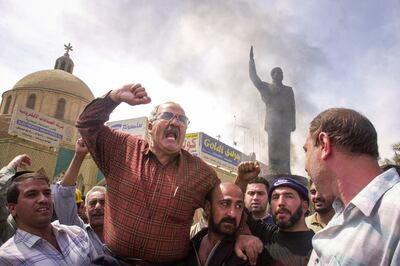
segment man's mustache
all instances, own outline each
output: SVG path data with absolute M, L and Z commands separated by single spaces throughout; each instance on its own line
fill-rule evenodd
M 228 217 L 225 217 L 221 219 L 220 224 L 224 222 L 234 224 L 232 225 L 236 226 L 236 220 L 232 218 Z
M 278 208 L 276 212 L 277 214 L 280 213 L 286 212 L 287 213 L 291 214 L 290 210 L 286 209 L 288 208 L 281 207 L 279 208 Z

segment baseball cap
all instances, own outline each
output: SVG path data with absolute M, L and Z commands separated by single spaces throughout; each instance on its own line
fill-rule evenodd
M 308 194 L 308 189 L 302 184 L 298 181 L 290 177 L 279 177 L 273 180 L 270 187 L 268 195 L 269 196 L 269 200 L 271 203 L 271 196 L 274 190 L 278 187 L 289 187 L 297 191 L 301 197 L 305 200 L 309 201 Z

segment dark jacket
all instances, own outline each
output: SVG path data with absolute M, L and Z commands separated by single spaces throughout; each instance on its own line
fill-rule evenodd
M 247 266 L 249 265 L 247 261 L 242 260 L 237 257 L 234 251 L 235 240 L 234 236 L 228 236 L 223 239 L 208 257 L 206 266 Z M 186 265 L 191 266 L 199 266 L 201 265 L 199 261 L 198 254 L 201 242 L 204 236 L 206 236 L 208 232 L 208 228 L 204 228 L 196 234 L 191 241 L 191 246 L 188 257 L 186 259 Z
M 271 224 L 266 224 L 259 220 L 255 220 L 251 215 L 248 215 L 247 222 L 248 226 L 252 233 L 254 235 L 260 238 L 264 245 L 265 257 L 263 257 L 263 262 L 273 260 L 272 265 L 294 265 L 298 266 L 307 265 L 312 249 L 312 237 L 314 236 L 314 232 L 310 230 L 293 232 L 281 231 L 278 226 Z

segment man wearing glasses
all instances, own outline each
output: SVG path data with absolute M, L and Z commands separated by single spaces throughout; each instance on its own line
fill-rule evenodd
M 130 134 L 114 131 L 104 125 L 112 111 L 122 102 L 132 105 L 147 104 L 152 102 L 145 89 L 139 84 L 131 84 L 111 91 L 103 97 L 94 100 L 84 110 L 76 124 L 93 158 L 107 179 L 107 201 L 105 206 L 104 229 L 104 239 L 110 253 L 122 263 L 136 265 L 181 265 L 188 252 L 190 240 L 189 236 L 194 210 L 204 205 L 207 192 L 220 182 L 214 170 L 201 160 L 182 149 L 189 120 L 179 104 L 169 102 L 156 106 L 151 113 L 148 126 L 149 142 Z M 243 245 L 255 249 L 262 248 L 249 245 Z M 247 254 L 252 253 L 248 249 Z

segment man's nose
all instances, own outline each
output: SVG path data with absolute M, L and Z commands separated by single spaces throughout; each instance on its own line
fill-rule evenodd
M 178 115 L 174 114 L 174 115 L 170 120 L 170 124 L 177 125 L 181 124 L 180 123 L 179 118 L 178 120 Z
M 280 196 L 279 197 L 277 200 L 278 206 L 285 206 L 285 201 L 284 197 Z
M 43 193 L 39 193 L 38 198 L 39 196 L 38 201 L 41 202 L 47 202 L 49 199 L 49 197 Z
M 259 199 L 259 195 L 258 194 L 254 194 L 252 197 L 252 199 L 255 199 L 253 200 Z
M 97 203 L 96 201 L 95 209 L 100 209 L 105 207 L 98 201 Z
M 228 217 L 229 215 L 229 217 L 234 219 L 239 216 L 241 216 L 242 212 L 242 210 L 241 210 L 236 207 L 231 207 L 233 208 L 230 208 L 227 214 Z
M 235 208 L 232 206 L 233 207 L 229 208 L 226 214 L 228 215 L 226 216 L 232 217 L 230 218 L 234 217 L 235 213 Z
M 321 194 L 318 192 L 317 191 L 314 197 L 315 200 L 320 200 L 321 198 Z

